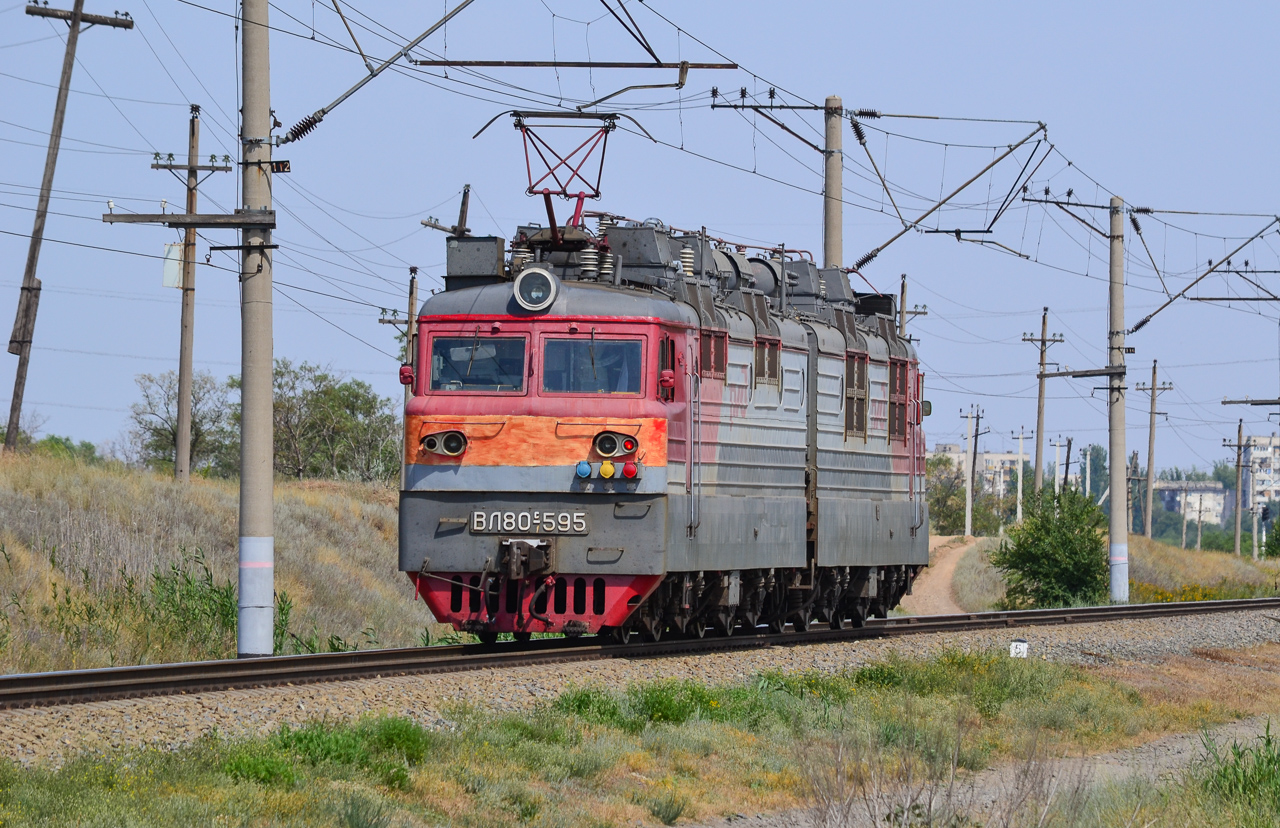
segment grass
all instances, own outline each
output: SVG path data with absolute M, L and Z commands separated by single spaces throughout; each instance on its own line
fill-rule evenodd
M 996 606 L 1005 597 L 1005 585 L 999 572 L 990 564 L 989 554 L 998 547 L 999 540 L 991 538 L 982 538 L 964 553 L 957 563 L 953 578 L 953 594 L 958 605 L 966 612 L 986 611 Z
M 1191 730 L 1233 715 L 1215 702 L 1180 706 L 1149 703 L 1134 690 L 1077 668 L 1036 660 L 1011 659 L 999 653 L 949 651 L 930 658 L 896 658 L 837 673 L 766 674 L 738 684 L 710 685 L 688 681 L 644 682 L 619 691 L 579 686 L 528 712 L 501 715 L 465 705 L 450 708 L 445 726 L 431 731 L 406 718 L 378 716 L 351 721 L 316 721 L 244 740 L 211 735 L 177 750 L 146 749 L 81 756 L 62 765 L 25 768 L 0 763 L 0 826 L 225 824 L 302 826 L 489 825 L 592 826 L 675 824 L 738 812 L 777 810 L 813 802 L 812 761 L 855 739 L 874 748 L 895 781 L 914 768 L 977 770 L 1018 755 L 1031 733 L 1047 754 L 1124 745 L 1151 731 Z
M 234 638 L 225 622 L 227 606 L 233 606 L 237 553 L 237 489 L 234 481 L 194 479 L 186 488 L 159 474 L 38 453 L 0 456 L 0 673 L 234 656 Z M 396 569 L 396 492 L 383 486 L 332 482 L 277 482 L 275 517 L 276 587 L 282 616 L 287 609 L 290 635 L 278 635 L 283 650 L 320 650 L 380 646 L 411 646 L 446 636 L 445 627 L 433 624 L 424 604 L 412 601 L 412 587 Z
M 1255 562 L 1250 558 L 1222 552 L 1186 550 L 1137 535 L 1129 535 L 1131 588 L 1129 597 L 1133 603 L 1184 600 L 1209 600 L 1256 597 L 1280 594 L 1280 564 L 1268 561 Z M 993 539 L 984 539 L 967 551 L 957 564 L 953 588 L 957 603 L 967 612 L 983 611 L 995 608 L 1004 596 L 1004 585 L 999 572 L 989 563 L 988 554 L 998 543 Z

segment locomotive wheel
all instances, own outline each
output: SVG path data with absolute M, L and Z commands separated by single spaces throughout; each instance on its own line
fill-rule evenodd
M 707 625 L 704 618 L 701 617 L 690 620 L 686 625 L 685 630 L 686 635 L 691 638 L 700 639 L 705 637 L 707 630 Z
M 846 614 L 841 611 L 837 611 L 832 614 L 829 624 L 832 630 L 844 630 L 850 628 L 850 622 Z
M 518 631 L 513 633 L 513 637 L 516 642 L 522 643 L 526 643 L 530 641 L 532 637 L 532 631 Z
M 811 618 L 811 611 L 807 609 L 793 614 L 791 618 L 791 623 L 793 631 L 797 633 L 801 633 L 805 632 L 809 629 Z
M 787 624 L 785 618 L 774 618 L 768 622 L 768 629 L 770 633 L 781 634 L 787 632 Z
M 632 640 L 635 631 L 630 627 L 614 627 L 611 631 L 611 636 L 616 643 L 623 645 L 629 644 Z
M 499 633 L 492 631 L 484 631 L 476 634 L 481 644 L 490 645 L 497 643 Z
M 727 637 L 732 635 L 735 629 L 735 617 L 730 613 L 720 613 L 715 620 L 715 630 L 722 636 Z
M 645 636 L 648 641 L 655 642 L 660 641 L 665 631 L 665 624 L 660 620 L 646 622 Z

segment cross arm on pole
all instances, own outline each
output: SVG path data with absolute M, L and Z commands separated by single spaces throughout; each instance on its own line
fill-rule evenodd
M 230 171 L 234 168 L 228 165 L 190 165 L 175 163 L 153 163 L 150 168 L 158 170 L 185 171 L 193 170 L 198 171 Z
M 141 214 L 121 214 L 109 213 L 102 216 L 104 223 L 125 223 L 140 224 L 147 223 L 162 224 L 176 228 L 251 228 L 274 229 L 276 225 L 276 215 L 274 210 L 238 210 L 232 214 L 187 214 L 183 213 Z
M 1037 379 L 1059 377 L 1082 378 L 1104 376 L 1124 376 L 1126 372 L 1125 366 L 1119 365 L 1095 369 L 1058 371 L 1059 372 L 1046 372 L 1037 374 Z
M 81 13 L 80 19 L 83 24 L 92 25 L 101 25 L 124 29 L 130 29 L 134 28 L 134 22 L 130 17 L 117 15 L 113 17 L 86 13 Z M 43 7 L 30 4 L 25 7 L 26 15 L 64 20 L 70 22 L 74 19 L 72 11 Z

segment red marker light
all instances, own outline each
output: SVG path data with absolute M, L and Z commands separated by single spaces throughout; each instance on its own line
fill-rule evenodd
M 637 441 L 633 438 L 624 438 L 621 443 L 623 453 L 629 453 L 634 451 L 637 447 Z
M 637 475 L 638 468 L 636 463 L 628 460 L 623 467 L 623 476 L 629 479 L 633 478 Z

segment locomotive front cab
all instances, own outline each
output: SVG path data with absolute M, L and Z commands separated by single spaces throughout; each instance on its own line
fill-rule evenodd
M 405 487 L 401 494 L 400 564 L 437 619 L 489 639 L 504 631 L 523 637 L 534 632 L 585 634 L 620 625 L 660 582 L 666 569 L 668 422 L 679 421 L 684 402 L 669 389 L 671 331 L 680 331 L 679 306 L 665 301 L 670 319 L 655 318 L 650 306 L 659 302 L 587 284 L 561 284 L 534 271 L 514 281 L 437 294 L 422 309 L 412 400 L 406 405 Z

